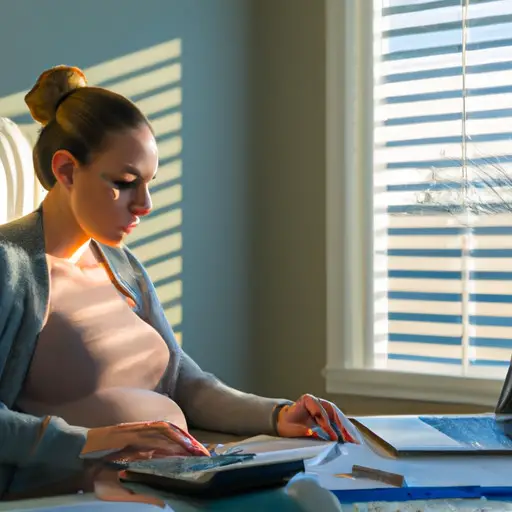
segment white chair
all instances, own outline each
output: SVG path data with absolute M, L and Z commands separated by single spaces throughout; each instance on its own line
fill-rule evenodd
M 0 225 L 31 212 L 38 206 L 44 196 L 45 192 L 38 182 L 34 172 L 32 158 L 32 145 L 29 141 L 34 132 L 34 127 L 30 124 L 22 128 L 7 118 L 0 118 Z

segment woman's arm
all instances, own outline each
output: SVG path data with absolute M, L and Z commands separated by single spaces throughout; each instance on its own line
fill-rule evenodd
M 253 435 L 262 434 L 277 435 L 275 426 L 274 409 L 280 404 L 292 403 L 286 400 L 266 398 L 242 392 L 227 386 L 214 376 L 205 372 L 186 354 L 182 353 L 181 362 L 175 389 L 175 399 L 183 410 L 190 426 L 197 428 L 213 431 L 244 435 Z
M 74 474 L 81 474 L 84 468 L 84 462 L 79 456 L 86 442 L 88 429 L 70 426 L 63 419 L 52 417 L 40 418 L 12 411 L 3 406 L 0 409 L 0 498 L 7 492 L 24 492 L 32 488 L 38 487 L 46 482 L 56 482 L 65 480 Z M 24 476 L 31 474 L 30 468 L 40 468 L 39 477 L 36 481 L 33 476 L 29 479 Z
M 16 466 L 45 465 L 79 470 L 82 466 L 82 462 L 79 458 L 80 453 L 86 442 L 88 429 L 68 425 L 64 420 L 54 417 L 39 418 L 21 413 L 14 412 L 3 407 L 0 411 L 0 462 Z

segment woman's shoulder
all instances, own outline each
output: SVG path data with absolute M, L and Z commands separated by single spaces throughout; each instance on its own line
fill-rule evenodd
M 18 274 L 27 272 L 33 266 L 37 264 L 41 256 L 44 257 L 44 240 L 41 226 L 39 213 L 36 211 L 13 221 L 0 225 L 0 277 L 7 273 L 11 278 Z
M 15 295 L 24 295 L 23 291 L 26 287 L 27 280 L 30 275 L 30 257 L 27 251 L 22 247 L 16 244 L 16 239 L 9 236 L 10 232 L 3 230 L 4 226 L 0 226 L 0 309 L 4 309 L 14 299 Z
M 10 246 L 18 248 L 22 251 L 31 252 L 33 251 L 44 250 L 44 240 L 42 228 L 42 221 L 40 212 L 37 210 L 17 219 L 11 221 L 5 224 L 0 225 L 0 246 Z

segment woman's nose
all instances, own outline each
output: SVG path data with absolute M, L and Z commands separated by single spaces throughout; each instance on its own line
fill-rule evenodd
M 132 213 L 140 217 L 147 215 L 151 212 L 152 208 L 152 203 L 149 189 L 146 185 L 142 192 L 134 203 L 132 209 Z

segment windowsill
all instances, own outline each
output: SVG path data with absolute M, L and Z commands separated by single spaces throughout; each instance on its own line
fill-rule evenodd
M 328 368 L 324 371 L 328 393 L 384 398 L 413 400 L 433 402 L 476 405 L 489 407 L 494 411 L 503 383 L 503 379 L 491 379 L 487 378 L 409 373 L 396 371 L 373 369 L 350 369 Z

